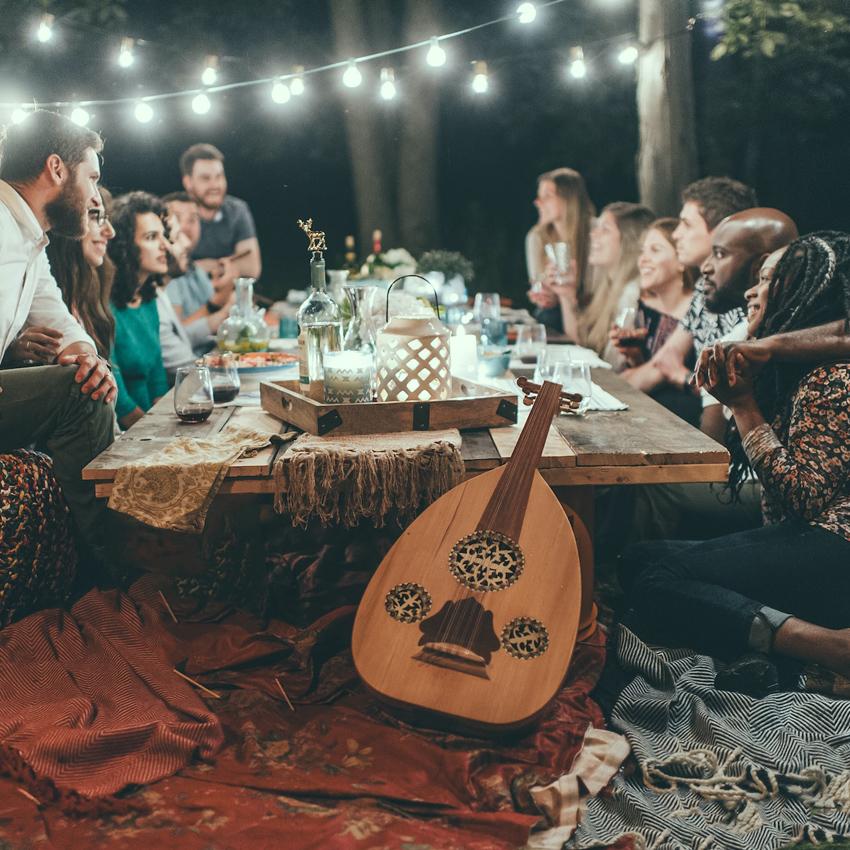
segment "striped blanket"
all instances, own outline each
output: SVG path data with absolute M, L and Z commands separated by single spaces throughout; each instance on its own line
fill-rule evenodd
M 775 693 L 761 699 L 715 689 L 715 669 L 713 659 L 685 650 L 653 650 L 622 625 L 616 642 L 619 665 L 634 677 L 615 700 L 610 726 L 626 735 L 640 769 L 616 776 L 606 795 L 590 799 L 582 823 L 568 847 L 583 848 L 608 845 L 625 833 L 635 833 L 635 846 L 666 850 L 775 850 L 804 840 L 827 841 L 850 833 L 850 702 L 809 693 Z

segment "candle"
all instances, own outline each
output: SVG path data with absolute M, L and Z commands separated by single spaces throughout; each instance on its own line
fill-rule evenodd
M 324 379 L 324 403 L 360 403 L 371 402 L 372 398 L 371 386 L 372 380 L 372 358 L 369 353 L 356 350 L 345 350 L 347 351 L 326 352 L 323 359 Z
M 452 375 L 476 379 L 478 371 L 477 341 L 473 334 L 467 334 L 462 326 L 459 326 L 455 335 L 449 339 L 450 347 L 451 369 Z

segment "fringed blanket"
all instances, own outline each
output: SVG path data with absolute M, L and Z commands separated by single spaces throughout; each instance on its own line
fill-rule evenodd
M 850 702 L 808 693 L 778 693 L 759 699 L 715 688 L 715 669 L 713 659 L 681 650 L 653 651 L 626 628 L 620 627 L 617 655 L 621 668 L 635 676 L 615 701 L 610 726 L 626 735 L 640 768 L 628 776 L 618 774 L 606 795 L 588 800 L 586 814 L 570 847 L 606 846 L 625 833 L 635 833 L 635 846 L 669 850 L 775 850 L 803 840 L 826 841 L 850 833 Z

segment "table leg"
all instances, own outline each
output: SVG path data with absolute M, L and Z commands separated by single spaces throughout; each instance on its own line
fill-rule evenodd
M 594 517 L 594 487 L 589 485 L 574 487 L 553 487 L 554 492 L 565 511 L 573 528 L 579 553 L 582 585 L 581 592 L 581 602 L 578 640 L 585 640 L 595 633 L 597 626 L 597 608 L 593 600 L 594 582 L 594 546 L 593 539 Z

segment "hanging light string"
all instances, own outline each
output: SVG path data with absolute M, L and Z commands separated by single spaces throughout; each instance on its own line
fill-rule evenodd
M 438 36 L 434 36 L 409 44 L 355 58 L 345 59 L 310 68 L 296 64 L 289 73 L 213 85 L 201 85 L 182 90 L 109 99 L 83 99 L 34 103 L 0 102 L 1 109 L 28 110 L 35 108 L 69 108 L 83 110 L 87 107 L 148 104 L 193 96 L 193 103 L 203 97 L 205 107 L 197 112 L 208 112 L 209 95 L 258 86 L 277 86 L 302 82 L 304 78 L 345 68 L 351 80 L 359 64 L 428 48 L 432 50 L 444 42 L 462 37 L 476 31 L 515 20 L 530 22 L 528 7 L 533 6 L 535 11 L 563 4 L 569 0 L 548 0 L 536 4 L 522 3 L 516 12 Z M 635 33 L 628 33 L 583 43 L 585 49 L 620 43 L 634 43 L 637 50 Z M 657 40 L 664 40 L 692 31 L 697 21 L 706 16 L 703 12 L 690 18 L 685 29 L 663 34 Z M 122 50 L 149 43 L 142 39 L 123 38 Z M 212 59 L 217 57 L 207 56 L 207 62 Z M 296 95 L 296 89 L 292 86 L 292 93 Z M 649 45 L 640 45 L 641 50 Z

